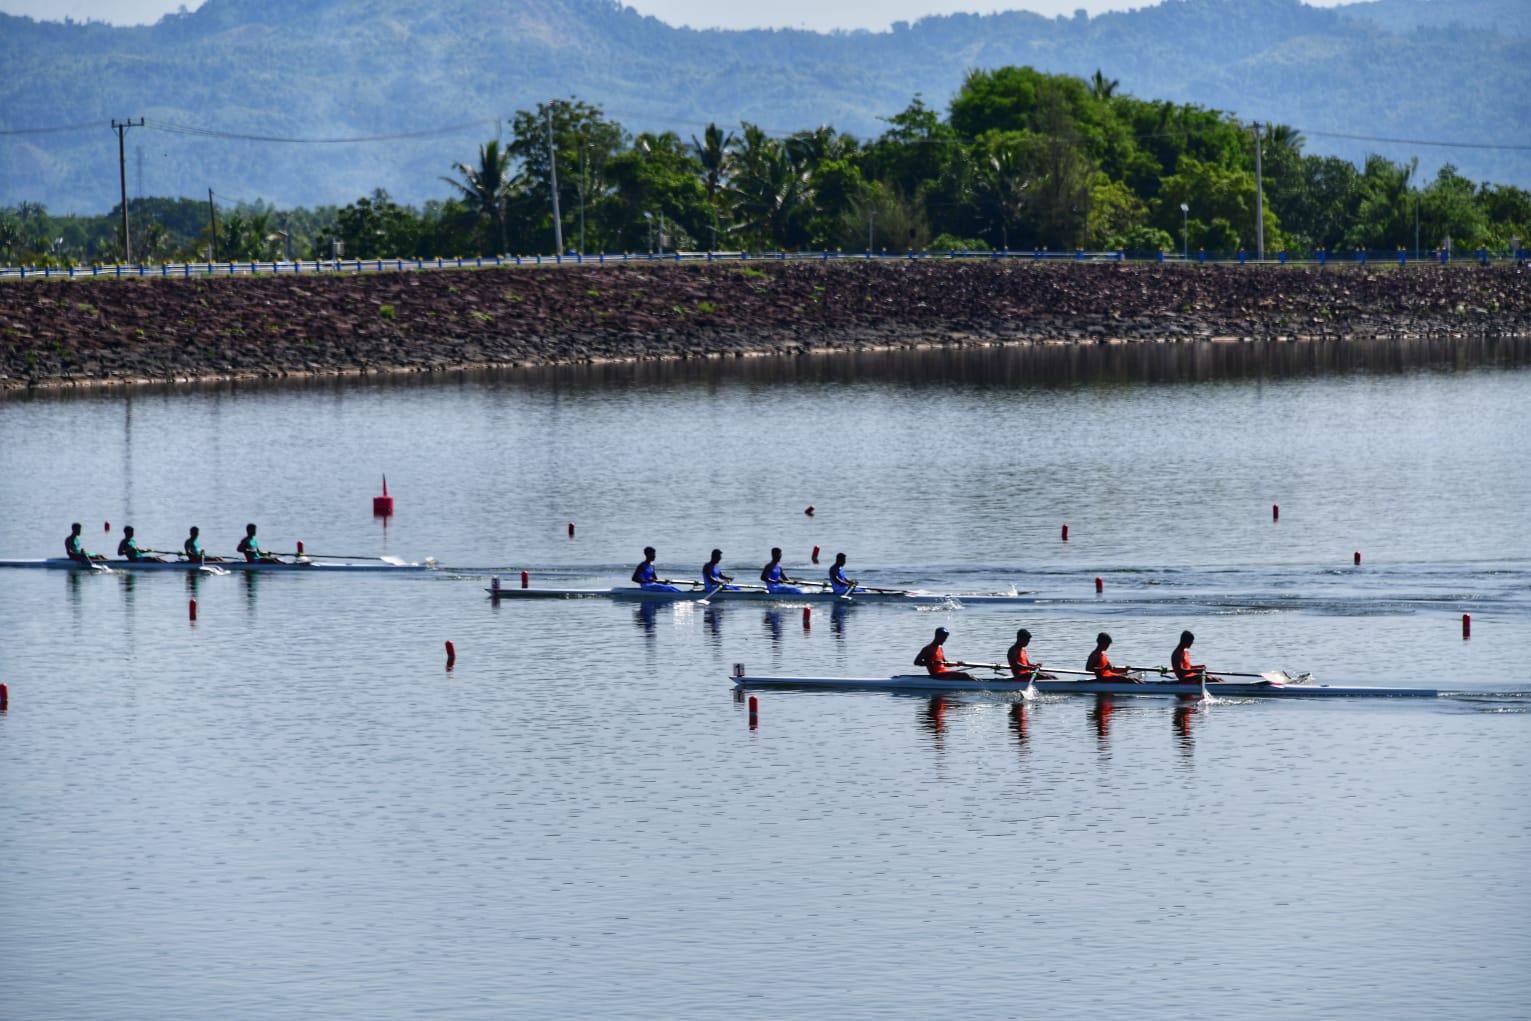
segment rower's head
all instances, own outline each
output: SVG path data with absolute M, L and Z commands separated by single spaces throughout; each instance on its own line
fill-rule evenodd
M 1185 646 L 1189 646 L 1193 644 L 1195 637 L 1193 633 L 1188 630 L 1184 630 L 1180 636 L 1180 643 Z
M 258 527 L 253 523 L 248 523 L 246 527 L 246 532 L 247 536 L 255 536 Z
M 782 555 L 782 550 L 778 547 L 773 547 L 771 550 L 771 559 L 774 561 L 780 560 Z
M 82 530 L 82 524 L 77 522 L 72 524 L 71 528 L 74 535 L 79 535 Z
M 943 627 L 939 627 L 935 629 L 934 636 L 934 641 L 938 644 L 943 643 L 949 635 L 949 631 Z
M 196 526 L 191 526 L 189 532 L 189 537 L 195 538 L 199 536 L 199 528 Z
M 716 563 L 720 562 L 722 555 L 722 550 L 715 548 L 711 552 L 710 559 L 712 563 Z
M 1022 628 L 1016 632 L 1017 643 L 1023 647 L 1028 644 L 1032 636 L 1029 630 Z
M 126 537 L 132 537 L 134 534 L 134 530 L 133 526 L 124 526 L 123 532 Z
M 847 555 L 843 553 L 837 553 L 834 562 L 836 566 L 843 566 L 847 560 Z
M 650 561 L 654 560 L 657 554 L 655 548 L 650 546 L 644 548 L 644 555 L 646 560 Z
M 1102 632 L 1097 635 L 1097 648 L 1104 648 L 1112 645 L 1112 638 L 1108 633 Z

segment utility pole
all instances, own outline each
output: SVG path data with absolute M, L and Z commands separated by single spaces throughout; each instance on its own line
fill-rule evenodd
M 126 128 L 145 125 L 142 117 L 135 122 L 130 118 L 120 122 L 113 119 L 110 126 L 118 133 L 119 145 L 119 159 L 123 245 L 123 264 L 131 263 L 131 253 L 128 204 L 126 184 L 124 135 Z
M 556 156 L 553 141 L 551 110 L 558 100 L 545 106 L 550 183 L 552 199 L 556 254 L 563 255 L 563 246 L 556 166 Z
M 217 225 L 213 191 L 210 187 L 209 193 L 210 233 L 209 256 L 209 263 L 216 261 L 216 233 Z
M 1257 191 L 1257 261 L 1264 261 L 1263 200 L 1262 153 L 1261 147 L 1260 126 L 1257 121 L 1253 126 L 1254 132 Z

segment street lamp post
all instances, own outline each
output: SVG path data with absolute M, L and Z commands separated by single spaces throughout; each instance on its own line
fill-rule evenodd
M 562 101 L 555 101 L 545 108 L 549 162 L 550 187 L 552 196 L 553 220 L 555 235 L 555 250 L 558 255 L 563 255 L 563 246 L 556 166 L 556 152 L 554 147 L 551 114 L 552 106 Z
M 1188 206 L 1185 202 L 1179 205 L 1183 215 L 1183 260 L 1188 261 Z

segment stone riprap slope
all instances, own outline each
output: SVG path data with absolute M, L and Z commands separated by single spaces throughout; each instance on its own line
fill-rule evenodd
M 0 284 L 0 388 L 107 385 L 143 381 L 262 378 L 343 373 L 436 372 L 468 367 L 553 365 L 615 360 L 688 358 L 945 345 L 1409 338 L 1440 336 L 1531 336 L 1531 269 L 1521 266 L 1256 267 L 928 260 L 903 262 L 670 263 L 282 276 L 11 281 Z

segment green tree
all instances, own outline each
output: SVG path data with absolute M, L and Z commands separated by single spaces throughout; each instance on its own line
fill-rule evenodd
M 577 227 L 581 209 L 599 201 L 607 186 L 606 175 L 608 163 L 626 148 L 629 137 L 620 124 L 607 119 L 600 108 L 574 98 L 538 104 L 536 110 L 519 110 L 512 119 L 512 139 L 506 150 L 519 164 L 510 219 L 522 223 L 522 236 L 547 238 L 550 251 L 556 236 L 552 221 L 552 181 L 557 170 L 560 228 L 567 239 L 571 234 L 570 225 Z
M 482 255 L 508 252 L 507 225 L 507 207 L 511 194 L 512 168 L 509 154 L 501 149 L 498 138 L 479 146 L 477 166 L 460 163 L 452 164 L 457 177 L 442 177 L 443 181 L 452 186 L 468 211 L 482 224 L 489 228 L 488 235 L 479 239 L 478 252 Z

